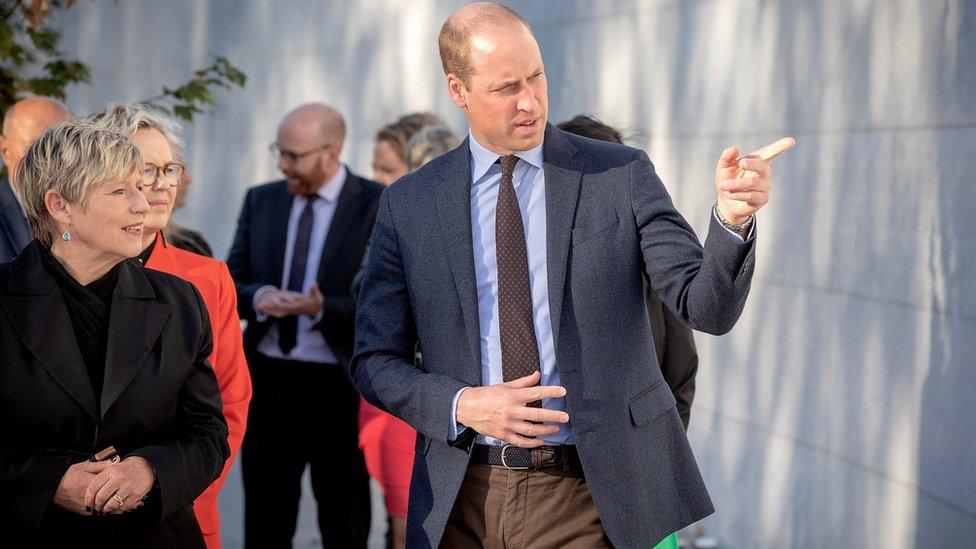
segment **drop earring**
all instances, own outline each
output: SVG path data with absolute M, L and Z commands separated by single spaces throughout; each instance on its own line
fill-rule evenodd
M 64 231 L 61 236 L 63 241 L 68 241 L 72 238 L 68 230 L 70 226 L 70 222 L 68 222 Z

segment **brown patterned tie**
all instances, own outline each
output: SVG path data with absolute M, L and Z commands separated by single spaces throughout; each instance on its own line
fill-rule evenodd
M 518 158 L 513 155 L 500 157 L 502 172 L 496 207 L 496 220 L 495 235 L 498 282 L 498 304 L 503 377 L 505 382 L 532 374 L 539 369 L 539 355 L 534 329 L 532 301 L 523 221 L 513 182 L 513 174 Z M 542 403 L 536 402 L 529 404 L 537 406 Z

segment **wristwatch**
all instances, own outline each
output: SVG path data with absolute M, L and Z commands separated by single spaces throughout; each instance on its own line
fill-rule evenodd
M 716 204 L 715 203 L 714 209 L 716 217 L 722 226 L 728 230 L 740 235 L 744 235 L 751 226 L 754 219 L 754 213 L 742 224 L 733 224 L 726 220 L 721 213 Z

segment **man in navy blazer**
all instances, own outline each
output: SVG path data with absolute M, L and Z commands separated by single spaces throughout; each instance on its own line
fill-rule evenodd
M 31 97 L 16 102 L 5 112 L 0 139 L 0 152 L 8 175 L 0 181 L 0 264 L 10 261 L 24 248 L 32 238 L 25 214 L 15 195 L 14 181 L 10 179 L 32 140 L 53 125 L 71 120 L 73 115 L 63 103 L 55 99 L 44 97 Z
M 408 521 L 407 546 L 646 547 L 714 511 L 668 388 L 657 365 L 643 295 L 644 276 L 664 304 L 689 327 L 716 335 L 730 331 L 744 307 L 754 267 L 755 212 L 768 201 L 771 187 L 768 160 L 739 158 L 736 147 L 723 151 L 716 170 L 716 201 L 704 247 L 675 208 L 647 156 L 637 149 L 573 136 L 547 124 L 547 78 L 532 30 L 513 10 L 491 3 L 464 6 L 447 20 L 438 39 L 450 96 L 468 117 L 470 133 L 464 144 L 390 186 L 381 197 L 369 260 L 358 305 L 356 351 L 350 368 L 365 399 L 405 420 L 418 430 Z M 422 365 L 413 362 L 416 344 L 424 355 Z
M 354 174 L 339 161 L 347 130 L 342 115 L 327 105 L 312 102 L 293 109 L 281 120 L 272 150 L 286 179 L 252 187 L 245 197 L 227 264 L 236 284 L 240 317 L 249 321 L 244 340 L 253 386 L 247 429 L 241 451 L 242 477 L 245 495 L 245 547 L 290 547 L 296 525 L 303 472 L 309 466 L 313 491 L 318 505 L 318 522 L 324 545 L 340 547 L 366 547 L 370 520 L 370 500 L 368 476 L 358 442 L 358 414 L 360 398 L 346 371 L 353 348 L 355 305 L 349 290 L 372 230 L 382 186 Z

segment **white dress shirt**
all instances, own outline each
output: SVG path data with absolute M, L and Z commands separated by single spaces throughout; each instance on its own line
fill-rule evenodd
M 339 171 L 316 191 L 319 198 L 313 202 L 314 217 L 305 272 L 301 292 L 308 293 L 312 283 L 316 281 L 322 253 L 335 211 L 338 198 L 346 181 L 347 173 L 345 166 L 340 165 Z M 278 323 L 272 323 L 268 331 L 257 347 L 257 351 L 269 357 L 320 363 L 339 364 L 338 359 L 321 333 L 312 327 L 321 319 L 321 310 L 315 318 L 299 314 L 297 325 L 297 344 L 287 356 L 282 354 L 278 342 Z M 289 216 L 282 279 L 280 288 L 286 288 L 288 283 L 300 216 L 310 198 L 302 196 L 294 196 Z M 271 285 L 260 288 L 254 295 L 255 310 L 260 296 L 264 291 L 275 288 Z M 257 319 L 260 323 L 267 319 L 267 315 L 257 313 Z

